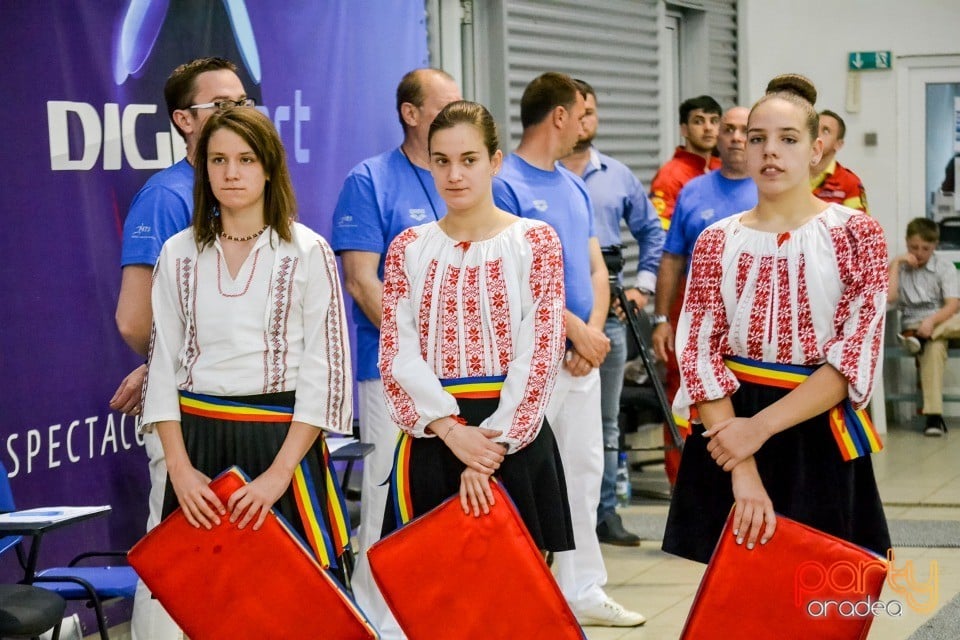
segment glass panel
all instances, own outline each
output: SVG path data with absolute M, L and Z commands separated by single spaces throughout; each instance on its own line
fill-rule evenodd
M 956 190 L 956 180 L 957 164 L 954 160 L 960 152 L 960 83 L 926 83 L 926 178 L 927 208 L 928 216 L 936 220 L 960 215 Z M 949 242 L 951 247 L 958 248 L 957 242 Z

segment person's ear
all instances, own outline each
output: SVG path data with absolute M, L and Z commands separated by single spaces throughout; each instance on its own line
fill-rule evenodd
M 402 117 L 407 126 L 411 128 L 416 127 L 419 121 L 419 110 L 417 106 L 412 103 L 406 102 L 401 104 L 400 111 Z
M 502 166 L 503 156 L 503 151 L 498 148 L 491 158 L 492 175 L 496 175 L 500 170 Z
M 553 110 L 551 116 L 553 124 L 558 128 L 563 128 L 566 118 L 570 117 L 569 112 L 564 105 L 558 105 Z
M 823 141 L 819 137 L 814 140 L 812 147 L 813 154 L 810 165 L 814 166 L 818 164 L 822 158 L 823 152 Z
M 185 134 L 199 133 L 194 130 L 195 120 L 189 116 L 189 109 L 178 109 L 173 111 L 172 118 L 177 127 Z
M 844 143 L 844 139 L 842 139 L 838 138 L 835 144 L 835 149 L 838 151 L 843 148 Z

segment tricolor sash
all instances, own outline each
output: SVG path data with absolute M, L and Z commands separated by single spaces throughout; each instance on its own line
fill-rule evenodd
M 331 461 L 324 435 L 321 431 L 320 442 L 324 466 L 326 470 L 326 505 L 322 504 L 316 490 L 315 480 L 307 462 L 303 459 L 295 470 L 291 483 L 294 497 L 310 549 L 323 567 L 336 567 L 338 558 L 349 543 L 349 529 L 346 505 L 339 486 L 337 473 Z M 284 406 L 248 404 L 219 397 L 180 391 L 180 412 L 216 420 L 243 422 L 292 423 L 294 408 Z M 328 531 L 322 515 L 325 508 L 333 531 Z
M 396 520 L 398 527 L 404 525 L 414 518 L 413 507 L 409 489 L 409 468 L 410 448 L 414 438 L 402 430 L 398 436 L 391 475 L 391 489 Z M 445 391 L 459 399 L 498 399 L 506 376 L 486 376 L 449 379 L 440 379 L 441 384 Z
M 849 461 L 868 454 L 878 452 L 884 447 L 873 424 L 865 410 L 855 410 L 848 397 L 829 411 L 829 422 L 833 436 L 844 460 Z M 725 364 L 739 380 L 751 383 L 788 389 L 795 389 L 819 367 L 763 362 L 728 355 L 725 359 Z
M 483 399 L 498 398 L 506 376 L 488 376 L 486 377 L 472 377 L 440 380 L 441 384 L 445 391 L 459 399 Z

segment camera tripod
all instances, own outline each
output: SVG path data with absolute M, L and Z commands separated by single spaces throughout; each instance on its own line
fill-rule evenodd
M 627 321 L 627 325 L 639 352 L 642 361 L 651 381 L 666 424 L 675 447 L 682 453 L 684 443 L 674 419 L 671 404 L 667 396 L 659 375 L 649 355 L 649 347 L 641 329 L 639 315 L 644 312 L 636 307 L 627 297 L 623 288 L 619 283 L 611 284 L 612 293 L 619 302 L 622 311 Z

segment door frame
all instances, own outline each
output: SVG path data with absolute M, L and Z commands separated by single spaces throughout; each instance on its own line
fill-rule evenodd
M 897 59 L 898 107 L 898 171 L 896 227 L 893 237 L 900 239 L 908 221 L 917 215 L 917 203 L 925 203 L 922 211 L 926 214 L 926 83 L 960 83 L 960 55 L 943 55 L 939 56 L 904 56 Z

